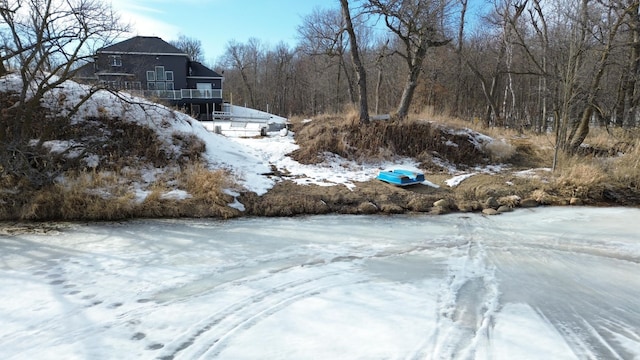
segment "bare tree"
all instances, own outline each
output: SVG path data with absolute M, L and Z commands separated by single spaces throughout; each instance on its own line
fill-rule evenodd
M 190 56 L 190 60 L 200 62 L 204 61 L 204 50 L 203 52 L 201 41 L 197 39 L 188 37 L 186 35 L 180 34 L 177 40 L 169 41 L 169 43 L 179 49 Z
M 249 106 L 254 107 L 256 102 L 255 97 L 254 82 L 253 78 L 254 72 L 253 70 L 257 68 L 256 59 L 257 55 L 253 53 L 250 44 L 242 44 L 232 40 L 227 45 L 225 59 L 227 65 L 237 70 L 240 74 L 245 91 L 244 98 L 249 100 Z
M 336 110 L 341 107 L 342 97 L 342 73 L 344 75 L 349 98 L 352 103 L 356 103 L 356 93 L 352 75 L 347 66 L 346 55 L 349 44 L 349 38 L 345 34 L 345 29 L 344 18 L 341 9 L 320 9 L 316 8 L 311 14 L 303 18 L 303 24 L 298 29 L 302 42 L 301 47 L 303 52 L 308 55 L 315 57 L 328 57 L 332 62 L 337 61 L 335 84 L 335 106 Z
M 448 44 L 452 40 L 445 35 L 444 28 L 445 18 L 449 16 L 451 0 L 417 0 L 413 1 L 399 0 L 368 0 L 368 10 L 382 16 L 388 29 L 400 39 L 404 49 L 397 52 L 406 62 L 408 71 L 403 92 L 396 113 L 401 120 L 407 116 L 428 49 Z
M 455 90 L 454 109 L 454 113 L 457 114 L 459 113 L 461 108 L 460 99 L 462 84 L 462 79 L 463 59 L 462 54 L 464 43 L 465 26 L 466 16 L 468 4 L 468 0 L 459 0 L 461 8 L 460 13 L 460 20 L 458 30 L 458 34 L 456 50 L 457 59 L 456 66 L 456 85 Z
M 596 99 L 600 91 L 601 82 L 605 73 L 606 68 L 609 64 L 609 58 L 615 45 L 614 41 L 620 28 L 626 19 L 627 14 L 634 12 L 634 4 L 619 4 L 611 3 L 605 9 L 605 23 L 600 23 L 596 24 L 596 29 L 601 34 L 595 33 L 596 37 L 600 42 L 599 51 L 600 55 L 593 69 L 593 75 L 587 85 L 586 92 L 586 102 L 579 121 L 572 128 L 567 143 L 566 150 L 572 153 L 576 151 L 586 138 L 589 132 L 589 124 L 597 107 Z M 587 27 L 591 23 L 589 11 L 589 4 L 591 0 L 582 0 L 581 5 L 581 19 L 584 27 L 581 31 L 591 31 Z
M 382 85 L 383 77 L 383 60 L 387 55 L 389 40 L 385 42 L 379 47 L 378 52 L 375 63 L 376 63 L 377 73 L 375 88 L 375 105 L 374 110 L 376 114 L 379 114 L 380 108 L 381 89 Z
M 616 126 L 623 126 L 629 125 L 634 122 L 637 115 L 639 102 L 640 102 L 637 86 L 638 78 L 640 75 L 640 1 L 636 0 L 621 0 L 622 6 L 627 6 L 628 10 L 627 15 L 628 15 L 626 36 L 628 46 L 626 63 L 621 74 L 620 82 L 617 93 L 616 103 L 613 116 Z
M 350 51 L 353 64 L 356 70 L 357 80 L 359 92 L 359 119 L 360 123 L 365 124 L 369 123 L 368 100 L 367 92 L 366 71 L 362 63 L 360 55 L 360 50 L 358 46 L 356 35 L 351 18 L 348 0 L 340 0 L 343 15 L 345 23 L 346 32 L 348 33 L 350 41 Z
M 296 54 L 293 50 L 290 49 L 286 43 L 282 42 L 276 45 L 275 49 L 268 51 L 265 61 L 267 70 L 265 76 L 266 85 L 269 96 L 267 100 L 271 106 L 268 112 L 284 115 L 289 113 L 289 97 L 291 90 L 293 74 L 293 64 Z
M 47 121 L 42 121 L 44 115 L 40 113 L 42 100 L 57 87 L 74 76 L 81 64 L 91 59 L 95 49 L 110 43 L 125 30 L 110 6 L 100 0 L 4 0 L 0 5 L 0 24 L 3 47 L 2 61 L 14 65 L 23 85 L 21 91 L 13 96 L 0 116 L 0 146 L 4 149 L 0 155 L 0 166 L 5 173 L 28 178 L 33 186 L 40 187 L 52 182 L 65 162 L 53 161 L 52 156 L 43 146 L 47 134 L 51 132 Z M 74 107 L 58 114 L 50 114 L 44 118 L 72 116 L 83 102 L 87 101 L 98 88 L 89 90 Z M 36 141 L 32 142 L 34 127 L 42 128 Z M 0 71 L 9 72 L 8 66 L 3 66 Z
M 548 84 L 550 73 L 548 69 L 550 41 L 549 36 L 549 28 L 546 16 L 542 9 L 542 0 L 533 0 L 532 9 L 529 10 L 530 21 L 534 30 L 540 46 L 540 55 L 538 60 L 534 54 L 525 47 L 525 52 L 539 70 L 542 76 L 538 80 L 538 103 L 540 114 L 535 123 L 535 130 L 539 132 L 547 131 L 548 125 L 548 95 L 549 91 Z
M 494 12 L 485 19 L 490 26 L 481 37 L 477 37 L 475 41 L 475 52 L 478 53 L 477 48 L 484 47 L 488 43 L 497 48 L 491 57 L 493 64 L 492 71 L 483 72 L 478 63 L 473 62 L 471 56 L 465 56 L 465 62 L 480 82 L 482 91 L 487 104 L 484 119 L 485 126 L 489 126 L 492 119 L 494 125 L 499 126 L 507 125 L 506 118 L 511 118 L 516 104 L 513 75 L 514 51 L 514 33 L 517 29 L 518 21 L 524 11 L 527 0 L 494 0 Z M 500 87 L 506 73 L 506 81 L 503 92 Z M 493 27 L 498 31 L 498 36 L 490 35 Z M 505 93 L 502 97 L 502 106 L 500 106 L 500 92 Z M 481 58 L 487 57 L 486 53 Z

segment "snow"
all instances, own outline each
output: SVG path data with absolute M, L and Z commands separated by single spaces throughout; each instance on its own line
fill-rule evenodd
M 206 143 L 205 158 L 211 169 L 226 169 L 235 177 L 238 187 L 230 190 L 235 191 L 243 189 L 263 195 L 279 181 L 290 180 L 302 185 L 343 186 L 353 189 L 356 183 L 374 180 L 379 172 L 400 168 L 421 173 L 419 165 L 415 160 L 408 158 L 399 158 L 394 161 L 365 163 L 351 161 L 332 154 L 325 154 L 324 163 L 312 165 L 300 164 L 287 155 L 298 148 L 293 132 L 273 132 L 262 138 L 228 138 L 210 131 L 201 123 L 184 114 L 146 100 L 123 93 L 116 94 L 106 91 L 99 91 L 84 103 L 72 120 L 78 122 L 104 117 L 112 117 L 135 122 L 154 129 L 163 142 L 168 153 L 179 151 L 171 139 L 174 134 L 194 134 Z M 67 81 L 46 95 L 43 103 L 62 112 L 89 93 L 89 86 Z M 472 172 L 460 173 L 453 165 L 441 163 L 454 176 L 446 183 L 451 187 L 457 186 L 463 180 L 480 172 L 485 173 L 500 172 L 505 170 L 504 166 L 476 168 Z M 495 140 L 487 136 L 467 129 L 457 130 L 447 130 L 454 134 L 467 136 L 469 141 L 479 149 Z M 21 81 L 17 75 L 7 75 L 0 82 L 0 90 L 18 89 Z M 67 141 L 50 141 L 46 144 L 52 151 L 62 152 L 77 144 Z M 151 192 L 142 184 L 134 184 L 137 202 L 143 201 Z M 142 178 L 149 183 L 153 181 L 159 169 L 143 169 Z M 85 164 L 96 167 L 100 160 L 95 154 L 87 154 L 83 160 Z M 177 199 L 189 197 L 180 188 L 164 196 Z M 422 185 L 438 187 L 427 179 Z M 281 176 L 273 176 L 272 166 L 277 169 Z M 77 156 L 79 151 L 71 151 L 67 156 Z M 242 204 L 234 203 L 232 207 L 243 208 Z M 303 122 L 313 121 L 307 118 Z
M 639 209 L 606 208 L 525 208 L 496 218 L 477 214 L 379 216 L 313 216 L 296 218 L 215 220 L 142 220 L 114 223 L 46 223 L 23 228 L 14 224 L 0 225 L 0 358 L 6 359 L 118 359 L 122 358 L 165 359 L 374 359 L 385 358 L 458 359 L 537 359 L 640 358 L 640 277 Z M 229 139 L 206 130 L 201 124 L 187 116 L 137 98 L 125 96 L 129 103 L 120 102 L 109 92 L 100 92 L 80 110 L 74 121 L 85 121 L 87 116 L 119 116 L 157 129 L 168 151 L 174 151 L 171 136 L 177 132 L 195 134 L 206 142 L 206 159 L 212 169 L 225 168 L 235 175 L 242 187 L 262 195 L 278 181 L 354 188 L 357 182 L 374 179 L 379 171 L 400 167 L 419 172 L 418 164 L 411 159 L 365 164 L 327 154 L 325 163 L 311 166 L 296 162 L 286 155 L 297 148 L 293 134 L 274 133 L 260 139 Z M 462 173 L 451 167 L 450 188 L 478 173 L 505 170 L 501 166 Z M 68 81 L 60 89 L 68 99 L 78 98 L 88 89 Z M 52 141 L 47 145 L 54 151 L 63 152 L 75 143 Z M 181 200 L 191 195 L 177 188 L 163 196 Z M 492 139 L 465 131 L 477 147 Z M 0 88 L 16 87 L 15 78 L 0 79 Z M 144 169 L 143 179 L 154 179 L 159 169 Z M 51 94 L 50 106 L 59 106 L 60 94 Z M 149 190 L 137 188 L 137 200 L 143 201 Z M 228 205 L 242 211 L 245 207 L 236 199 Z M 548 170 L 538 169 L 518 176 L 534 176 Z M 236 198 L 240 189 L 228 189 L 224 192 Z M 268 175 L 273 165 L 282 175 Z M 96 163 L 99 159 L 89 156 L 86 163 Z
M 258 138 L 230 138 L 230 140 L 239 144 L 250 154 L 286 173 L 280 180 L 288 179 L 298 184 L 307 185 L 313 184 L 321 186 L 332 186 L 341 185 L 351 188 L 355 187 L 354 182 L 362 182 L 374 179 L 380 171 L 390 170 L 394 168 L 400 168 L 419 172 L 417 161 L 407 158 L 391 162 L 368 163 L 360 163 L 342 158 L 334 154 L 324 154 L 325 161 L 320 164 L 308 165 L 302 164 L 292 159 L 288 154 L 300 147 L 295 143 L 294 134 L 289 131 L 284 137 L 278 132 L 273 132 L 266 137 Z
M 445 181 L 446 184 L 450 187 L 454 187 L 458 186 L 461 182 L 477 174 L 476 172 L 472 172 L 474 173 L 469 173 L 458 175 L 455 176 Z
M 541 174 L 549 173 L 553 170 L 550 168 L 537 168 L 533 169 L 530 169 L 514 172 L 514 175 L 520 177 L 527 178 L 531 178 L 539 176 Z
M 239 186 L 263 196 L 277 181 L 290 180 L 299 184 L 327 186 L 341 185 L 353 189 L 356 182 L 368 181 L 374 179 L 379 171 L 400 168 L 412 171 L 420 171 L 417 161 L 407 158 L 400 158 L 395 161 L 370 163 L 360 163 L 347 160 L 333 154 L 327 154 L 324 163 L 313 165 L 300 164 L 287 155 L 298 148 L 292 132 L 274 132 L 263 138 L 228 138 L 207 130 L 203 124 L 182 113 L 173 111 L 168 108 L 125 93 L 114 94 L 107 91 L 99 91 L 83 104 L 72 120 L 78 122 L 103 117 L 116 117 L 124 120 L 136 122 L 154 129 L 164 143 L 169 153 L 178 151 L 172 141 L 172 135 L 188 133 L 194 134 L 206 142 L 206 152 L 204 156 L 212 169 L 222 168 L 231 172 L 235 177 Z M 66 108 L 89 92 L 89 87 L 71 81 L 67 81 L 47 95 L 44 103 L 64 113 Z M 4 76 L 0 84 L 0 90 L 17 89 L 20 85 L 20 79 L 15 75 Z M 66 141 L 51 141 L 47 143 L 51 151 L 62 152 L 76 144 Z M 142 177 L 148 181 L 152 181 L 157 173 L 156 169 L 146 169 Z M 84 160 L 86 164 L 97 166 L 99 159 L 94 154 L 88 154 Z M 140 187 L 135 198 L 141 202 L 151 192 Z M 271 175 L 273 166 L 287 176 L 277 177 Z M 474 142 L 486 141 L 485 137 L 477 134 L 480 138 Z M 426 186 L 438 186 L 427 181 Z M 169 197 L 174 198 L 176 194 L 170 194 Z M 470 139 L 474 133 L 469 133 Z
M 0 339 L 0 356 L 4 359 L 118 359 L 122 358 L 225 359 L 541 359 L 640 358 L 640 311 L 637 305 L 640 289 L 639 209 L 570 207 L 520 210 L 497 217 L 484 217 L 478 214 L 376 216 L 314 216 L 294 218 L 247 218 L 231 220 L 140 220 L 117 223 L 48 223 L 26 232 L 17 225 L 5 224 L 0 231 Z

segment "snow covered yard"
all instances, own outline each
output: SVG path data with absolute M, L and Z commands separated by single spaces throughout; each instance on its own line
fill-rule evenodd
M 639 209 L 540 208 L 491 217 L 463 214 L 440 216 L 321 216 L 270 219 L 246 218 L 227 221 L 205 220 L 143 220 L 119 223 L 45 223 L 40 234 L 7 226 L 0 237 L 0 322 L 0 356 L 4 359 L 198 359 L 405 359 L 631 359 L 640 357 L 640 281 Z

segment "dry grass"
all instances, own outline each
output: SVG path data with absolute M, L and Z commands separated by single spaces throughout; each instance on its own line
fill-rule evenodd
M 422 121 L 427 120 L 454 129 L 469 129 L 488 136 L 496 140 L 490 145 L 486 149 L 494 162 L 507 161 L 517 166 L 527 167 L 538 166 L 551 166 L 553 155 L 553 149 L 555 140 L 552 134 L 540 134 L 529 131 L 524 131 L 510 128 L 492 127 L 485 127 L 481 121 L 470 121 L 444 114 L 435 112 L 432 107 L 426 107 L 419 113 L 410 115 L 409 121 Z
M 231 177 L 225 170 L 211 170 L 207 168 L 200 162 L 195 162 L 188 165 L 182 172 L 178 180 L 181 188 L 184 188 L 192 197 L 184 201 L 185 207 L 183 211 L 184 216 L 201 217 L 214 217 L 229 218 L 239 216 L 239 211 L 228 206 L 233 201 L 233 197 L 225 193 L 223 189 L 228 189 L 233 187 Z
M 228 200 L 222 190 L 231 186 L 230 177 L 224 170 L 217 170 L 213 171 L 208 169 L 202 163 L 194 162 L 187 165 L 180 175 L 179 180 L 180 186 L 195 198 L 201 199 L 214 204 L 223 203 Z
M 618 187 L 638 190 L 640 181 L 640 145 L 633 133 L 623 129 L 608 129 L 597 128 L 591 130 L 589 137 L 585 140 L 585 144 L 578 155 L 570 156 L 560 153 L 556 179 L 559 186 L 571 189 L 577 196 L 585 196 L 586 193 L 601 192 L 603 187 Z
M 99 166 L 92 170 L 80 169 L 65 173 L 63 181 L 41 189 L 32 189 L 22 179 L 0 174 L 0 219 L 45 220 L 57 219 L 80 220 L 111 220 L 135 217 L 208 217 L 227 218 L 240 216 L 241 212 L 228 206 L 235 199 L 224 191 L 233 187 L 231 175 L 225 171 L 208 169 L 200 160 L 206 144 L 192 134 L 174 134 L 172 138 L 173 151 L 166 148 L 152 129 L 118 119 L 97 118 L 86 122 L 82 127 L 62 126 L 57 134 L 48 134 L 53 139 L 74 139 L 86 144 L 90 152 L 101 159 Z M 557 170 L 545 180 L 515 177 L 507 173 L 495 175 L 478 175 L 466 180 L 455 189 L 440 188 L 438 195 L 396 191 L 375 183 L 358 185 L 360 192 L 305 188 L 282 184 L 261 198 L 254 194 L 243 194 L 240 199 L 247 207 L 247 213 L 277 216 L 338 211 L 357 213 L 372 211 L 394 212 L 409 209 L 426 212 L 436 198 L 442 197 L 471 204 L 474 210 L 489 197 L 502 199 L 501 203 L 514 207 L 519 199 L 532 198 L 543 204 L 562 204 L 572 197 L 588 199 L 592 202 L 638 204 L 640 184 L 640 147 L 638 134 L 619 129 L 592 129 L 585 152 L 574 156 L 561 155 Z M 428 108 L 404 121 L 374 121 L 366 127 L 359 124 L 357 109 L 348 106 L 341 114 L 326 114 L 314 117 L 312 122 L 303 122 L 301 117 L 291 119 L 299 148 L 292 156 L 302 163 L 317 163 L 323 161 L 325 153 L 333 153 L 348 159 L 364 162 L 390 160 L 398 156 L 411 157 L 422 163 L 422 167 L 436 172 L 441 169 L 431 163 L 434 158 L 445 160 L 461 168 L 493 162 L 508 162 L 515 168 L 551 167 L 553 157 L 553 136 L 519 132 L 507 129 L 491 128 L 435 113 Z M 466 136 L 447 130 L 467 128 L 504 141 L 496 141 L 482 149 L 476 149 Z M 140 173 L 141 168 L 163 169 L 151 184 L 147 184 Z M 166 193 L 180 188 L 189 194 L 184 198 L 167 198 Z M 144 200 L 137 199 L 136 186 L 148 192 Z
M 322 162 L 326 153 L 333 153 L 350 160 L 366 162 L 391 160 L 397 156 L 412 157 L 423 163 L 424 167 L 431 167 L 431 158 L 436 157 L 449 162 L 464 165 L 476 165 L 484 162 L 485 158 L 489 157 L 488 152 L 476 148 L 469 140 L 468 135 L 450 131 L 446 127 L 434 126 L 432 122 L 415 120 L 397 121 L 373 121 L 367 125 L 360 125 L 354 116 L 323 115 L 314 118 L 311 122 L 296 124 L 293 129 L 296 134 L 296 141 L 301 147 L 291 155 L 297 160 L 302 163 L 312 164 Z
M 121 173 L 106 171 L 89 171 L 67 174 L 65 181 L 42 189 L 17 192 L 3 191 L 0 195 L 0 220 L 12 219 L 41 221 L 46 220 L 113 220 L 137 217 L 209 217 L 228 218 L 238 216 L 239 211 L 228 206 L 233 200 L 232 196 L 225 194 L 224 189 L 230 187 L 230 176 L 223 170 L 210 171 L 198 161 L 187 165 L 181 170 L 169 170 L 146 188 L 147 195 L 142 202 L 136 200 L 136 193 L 130 183 L 137 175 L 130 172 L 125 176 Z M 183 189 L 189 194 L 183 199 L 170 198 L 165 195 L 175 189 Z
M 28 191 L 25 201 L 21 202 L 11 217 L 26 220 L 48 220 L 53 219 L 76 220 L 113 220 L 133 217 L 135 213 L 133 200 L 135 195 L 122 188 L 116 175 L 112 173 L 82 172 L 74 175 L 69 174 L 63 184 L 58 183 L 43 189 Z
M 640 142 L 637 142 L 627 153 L 613 160 L 611 175 L 619 182 L 628 184 L 628 186 L 636 190 L 640 190 Z
M 556 170 L 556 179 L 559 183 L 574 186 L 591 186 L 600 183 L 608 178 L 608 175 L 606 171 L 605 161 L 595 158 L 586 158 L 579 156 L 570 156 L 561 154 L 559 158 L 559 164 L 561 164 Z

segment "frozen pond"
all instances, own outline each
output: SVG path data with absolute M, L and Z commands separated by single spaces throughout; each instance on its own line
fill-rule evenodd
M 540 208 L 490 217 L 473 214 L 455 214 L 443 216 L 319 216 L 296 218 L 216 220 L 155 220 L 102 224 L 48 224 L 48 234 L 0 235 L 0 359 L 513 359 L 640 359 L 640 209 Z

